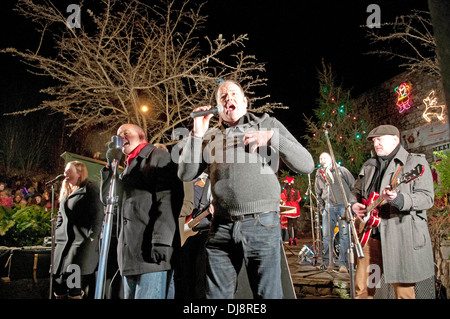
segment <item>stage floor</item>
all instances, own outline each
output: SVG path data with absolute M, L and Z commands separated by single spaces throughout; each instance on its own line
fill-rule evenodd
M 326 269 L 322 270 L 320 268 L 320 264 L 316 265 L 304 261 L 300 264 L 298 256 L 300 251 L 303 247 L 303 245 L 312 246 L 312 239 L 299 239 L 296 245 L 289 245 L 286 243 L 283 244 L 290 272 L 297 299 L 316 299 L 320 298 L 329 299 L 345 299 L 350 297 L 350 278 L 349 273 L 342 273 L 338 271 L 338 266 L 330 270 Z

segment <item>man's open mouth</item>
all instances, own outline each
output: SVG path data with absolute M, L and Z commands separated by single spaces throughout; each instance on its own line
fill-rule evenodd
M 233 112 L 236 108 L 237 107 L 233 104 L 230 104 L 226 106 L 226 112 L 228 113 Z

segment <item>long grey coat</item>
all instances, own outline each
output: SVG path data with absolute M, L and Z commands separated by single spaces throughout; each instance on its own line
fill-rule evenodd
M 427 225 L 426 210 L 432 207 L 434 199 L 434 191 L 431 170 L 423 154 L 410 154 L 401 146 L 398 152 L 387 168 L 382 180 L 379 192 L 390 183 L 400 165 L 405 164 L 398 177 L 414 168 L 418 164 L 422 164 L 425 168 L 423 175 L 406 184 L 401 184 L 397 190 L 404 195 L 404 203 L 400 211 L 391 205 L 381 216 L 380 231 L 384 274 L 386 283 L 416 283 L 434 275 L 434 263 L 430 237 Z M 369 198 L 368 189 L 375 172 L 378 163 L 373 157 L 364 164 L 353 189 L 350 203 L 361 202 L 361 198 Z

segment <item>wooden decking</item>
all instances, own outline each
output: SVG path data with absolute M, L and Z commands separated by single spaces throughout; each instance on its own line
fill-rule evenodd
M 332 299 L 349 298 L 350 277 L 348 273 L 339 273 L 338 268 L 332 269 L 320 269 L 320 265 L 314 265 L 310 262 L 307 261 L 299 262 L 299 253 L 304 244 L 311 248 L 311 242 L 307 240 L 301 240 L 295 245 L 284 244 L 284 248 L 289 268 L 297 299 L 315 299 L 319 298 Z

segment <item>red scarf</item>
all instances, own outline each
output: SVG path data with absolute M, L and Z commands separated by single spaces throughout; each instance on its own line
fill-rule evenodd
M 150 143 L 145 142 L 140 144 L 128 155 L 126 162 L 128 168 L 128 166 L 130 166 L 131 161 L 136 157 L 145 146 L 149 144 Z

